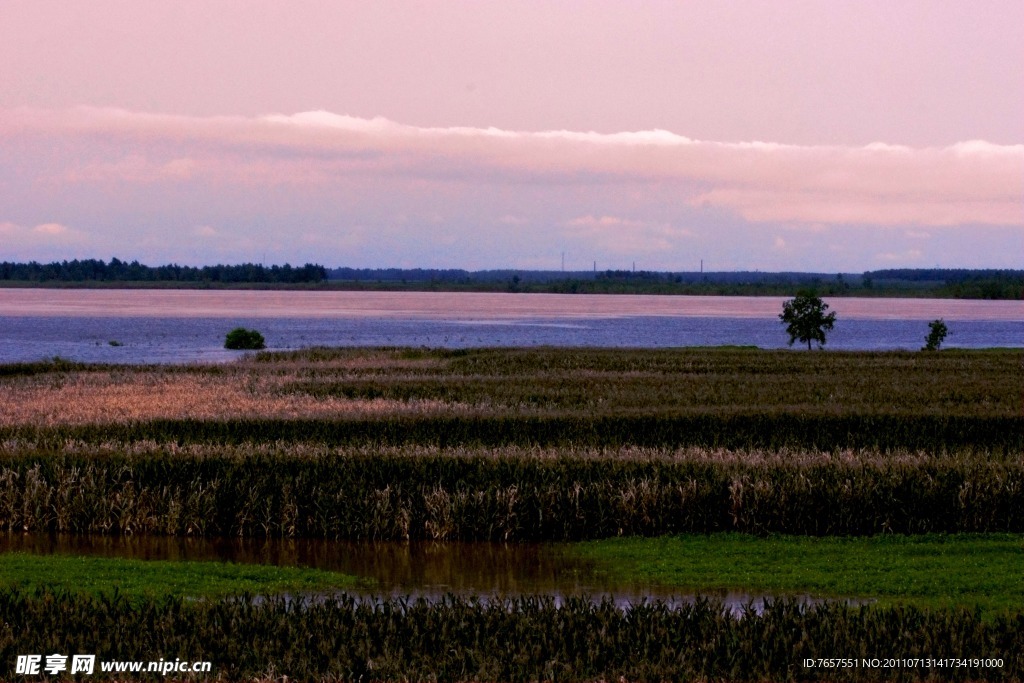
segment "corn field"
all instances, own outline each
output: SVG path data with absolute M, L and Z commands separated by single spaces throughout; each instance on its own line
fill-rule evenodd
M 467 448 L 441 452 L 430 448 L 321 450 L 315 448 L 193 447 L 175 451 L 152 445 L 129 454 L 112 445 L 94 451 L 81 445 L 69 453 L 8 446 L 0 463 L 0 530 L 73 533 L 412 540 L 561 541 L 619 536 L 734 531 L 757 534 L 859 535 L 889 533 L 1024 532 L 1024 458 L 1000 458 L 983 451 L 930 456 L 921 453 L 877 451 L 758 453 L 690 449 L 677 451 L 492 450 Z
M 217 537 L 519 541 L 566 541 L 620 536 L 735 531 L 754 534 L 853 535 L 1024 531 L 1024 355 L 1019 351 L 912 353 L 804 353 L 733 349 L 621 350 L 593 349 L 500 349 L 444 350 L 381 348 L 265 353 L 217 366 L 119 367 L 57 361 L 0 366 L 0 530 L 12 532 Z M 211 659 L 216 677 L 228 680 L 750 680 L 1024 680 L 1024 613 L 1015 608 L 989 620 L 974 612 L 827 604 L 808 607 L 783 599 L 737 617 L 712 600 L 681 607 L 654 602 L 625 609 L 580 598 L 524 597 L 500 600 L 356 598 L 242 598 L 215 601 L 137 600 L 0 589 L 0 662 L 31 652 L 95 653 L 99 659 Z M 932 656 L 1002 658 L 1002 667 L 821 668 L 804 666 L 804 659 Z
M 212 661 L 214 675 L 230 680 L 279 679 L 284 671 L 290 681 L 374 680 L 504 681 L 521 680 L 663 680 L 1012 681 L 1024 677 L 1024 616 L 1002 617 L 988 623 L 969 611 L 922 611 L 910 608 L 863 608 L 834 603 L 805 607 L 784 599 L 737 616 L 707 598 L 678 607 L 655 601 L 621 609 L 608 600 L 596 603 L 583 597 L 567 598 L 560 606 L 550 596 L 495 599 L 367 599 L 341 595 L 316 601 L 242 598 L 212 602 L 163 601 L 131 603 L 117 596 L 92 598 L 45 592 L 0 592 L 0 660 L 11 661 L 24 652 L 88 652 L 103 660 L 183 659 Z M 996 659 L 1001 666 L 881 668 L 864 662 L 878 657 L 921 658 L 939 655 Z M 848 668 L 807 668 L 805 659 L 855 657 L 860 666 Z

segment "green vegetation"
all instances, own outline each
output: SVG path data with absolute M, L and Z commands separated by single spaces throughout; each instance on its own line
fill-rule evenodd
M 0 364 L 0 378 L 5 378 L 25 376 L 45 375 L 59 377 L 68 372 L 79 372 L 93 370 L 104 367 L 65 359 L 59 356 L 55 356 L 51 359 L 46 360 L 4 364 Z
M 259 354 L 251 364 L 237 366 L 233 371 L 280 375 L 286 369 L 296 370 L 281 387 L 281 391 L 307 394 L 319 398 L 333 397 L 401 400 L 432 399 L 469 407 L 474 414 L 565 416 L 590 419 L 598 416 L 727 415 L 822 416 L 839 419 L 871 415 L 899 415 L 908 424 L 918 418 L 1019 416 L 1022 351 L 1011 349 L 989 354 L 958 350 L 927 356 L 912 352 L 840 352 L 809 354 L 752 349 L 489 349 L 458 350 L 383 349 L 378 351 L 313 349 L 309 351 Z
M 759 614 L 732 615 L 711 600 L 680 608 L 658 603 L 623 609 L 610 603 L 530 597 L 501 601 L 448 599 L 436 604 L 405 599 L 258 600 L 191 596 L 304 591 L 322 578 L 302 572 L 279 580 L 256 569 L 215 564 L 138 566 L 128 562 L 8 557 L 0 572 L 0 660 L 12 662 L 18 653 L 60 651 L 60 642 L 111 659 L 187 656 L 211 661 L 225 680 L 267 679 L 614 680 L 1020 680 L 1024 678 L 1021 537 L 1024 532 L 1024 417 L 1020 410 L 1021 350 L 813 354 L 738 348 L 653 350 L 537 349 L 430 350 L 384 348 L 258 353 L 228 365 L 138 368 L 53 361 L 0 367 L 0 526 L 11 531 L 137 535 L 472 540 L 596 540 L 577 550 L 643 582 L 709 589 L 733 587 L 879 599 L 877 604 L 804 606 L 781 599 Z M 1002 668 L 805 670 L 803 657 L 1001 657 Z M 104 581 L 138 587 L 132 599 L 104 592 Z M 349 578 L 333 575 L 322 580 L 333 588 Z
M 818 597 L 876 600 L 882 605 L 909 604 L 921 607 L 980 607 L 986 615 L 1024 610 L 1024 535 L 889 535 L 865 537 L 824 537 L 772 536 L 765 538 L 735 534 L 719 534 L 711 536 L 677 536 L 648 539 L 634 538 L 605 539 L 571 546 L 573 554 L 598 562 L 600 567 L 612 575 L 686 591 L 705 592 L 728 590 L 776 594 L 806 593 Z
M 324 281 L 328 274 L 323 266 L 308 263 L 300 267 L 293 267 L 289 264 L 266 266 L 252 263 L 195 267 L 172 264 L 154 267 L 141 264 L 137 261 L 127 262 L 114 257 L 108 262 L 95 259 L 74 260 L 42 264 L 34 261 L 28 263 L 0 262 L 0 282 L 27 282 L 37 286 L 41 284 L 106 283 L 120 286 L 126 283 L 179 283 L 193 286 L 213 283 L 234 284 L 256 283 L 279 284 L 314 283 Z
M 1024 532 L 1024 417 L 1020 412 L 1020 351 L 985 352 L 808 354 L 740 349 L 643 351 L 578 349 L 498 350 L 316 349 L 303 352 L 265 353 L 231 365 L 144 369 L 33 363 L 1 375 L 6 423 L 0 425 L 0 521 L 7 529 L 88 533 L 396 539 L 551 540 L 733 531 L 758 534 L 867 535 L 882 533 Z M 175 403 L 152 403 L 179 394 L 186 413 Z
M 355 588 L 361 580 L 349 575 L 304 568 L 212 562 L 159 561 L 54 555 L 39 555 L 20 553 L 0 553 L 0 590 L 17 590 L 36 591 L 43 588 L 61 592 L 96 596 L 118 594 L 130 600 L 172 597 L 203 598 L 220 598 L 233 595 L 264 595 L 328 592 Z
M 817 342 L 820 349 L 826 342 L 826 331 L 832 331 L 836 317 L 836 313 L 826 313 L 829 307 L 818 297 L 812 293 L 803 293 L 797 295 L 794 299 L 784 302 L 783 311 L 779 316 L 781 322 L 787 325 L 787 332 L 790 338 L 788 342 L 790 346 L 798 339 L 806 344 L 810 351 L 812 342 Z
M 250 264 L 193 267 L 170 264 L 156 267 L 114 258 L 107 262 L 95 259 L 43 263 L 0 262 L 0 287 L 146 288 L 351 290 L 358 291 L 442 291 L 583 294 L 634 294 L 740 296 L 790 296 L 799 289 L 812 288 L 827 296 L 999 299 L 1020 299 L 1024 294 L 1024 271 L 1005 269 L 892 269 L 857 273 L 751 272 L 666 272 L 615 270 L 566 272 L 562 271 L 503 270 L 469 271 L 460 269 L 336 268 L 329 270 L 317 264 L 270 266 Z
M 212 602 L 169 600 L 135 603 L 126 600 L 16 591 L 0 594 L 0 660 L 13 663 L 18 653 L 59 651 L 63 643 L 73 643 L 76 650 L 96 654 L 98 661 L 163 658 L 212 661 L 214 675 L 223 680 L 291 680 L 314 681 L 367 680 L 511 681 L 542 680 L 713 680 L 746 681 L 791 680 L 1012 681 L 1024 678 L 1024 618 L 999 616 L 989 621 L 969 610 L 921 610 L 909 607 L 865 609 L 834 604 L 810 608 L 779 600 L 760 614 L 730 615 L 712 600 L 675 608 L 659 603 L 621 609 L 607 601 L 597 604 L 576 597 L 558 606 L 552 597 L 525 597 L 501 600 L 449 599 L 432 604 L 424 600 L 382 599 L 373 604 L 348 597 L 313 602 L 239 599 Z M 942 657 L 998 658 L 999 666 L 913 666 L 897 668 L 803 668 L 804 658 Z
M 266 348 L 265 340 L 261 333 L 255 330 L 250 330 L 240 327 L 230 331 L 226 336 L 224 348 L 234 350 L 260 350 Z
M 569 540 L 618 536 L 735 531 L 758 534 L 869 535 L 883 533 L 1024 532 L 1024 461 L 1018 452 L 1005 456 L 984 450 L 929 455 L 912 451 L 772 451 L 703 449 L 602 449 L 464 446 L 443 448 L 411 444 L 390 448 L 372 443 L 340 447 L 314 443 L 218 444 L 86 443 L 63 440 L 57 454 L 51 442 L 6 442 L 0 461 L 0 522 L 11 531 L 251 537 L 306 537 L 362 539 Z
M 938 350 L 948 334 L 948 329 L 943 320 L 939 319 L 929 323 L 929 333 L 926 339 L 926 343 L 922 350 L 930 351 L 934 351 Z

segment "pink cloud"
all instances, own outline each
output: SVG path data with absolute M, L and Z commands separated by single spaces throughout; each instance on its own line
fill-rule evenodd
M 21 225 L 11 222 L 0 222 L 0 235 L 3 239 L 4 246 L 10 248 L 30 248 L 40 246 L 52 246 L 84 244 L 87 240 L 87 235 L 81 231 L 56 222 L 41 223 L 31 227 Z
M 598 217 L 587 215 L 574 218 L 564 223 L 570 230 L 569 234 L 597 245 L 613 254 L 651 253 L 672 249 L 680 239 L 693 236 L 689 230 L 676 227 L 666 223 L 649 222 L 606 215 Z
M 208 225 L 200 225 L 202 226 L 197 226 L 191 231 L 193 235 L 202 238 L 209 238 L 216 237 L 220 234 L 216 229 Z
M 57 238 L 68 240 L 77 240 L 83 238 L 83 233 L 62 224 L 53 222 L 39 224 L 32 227 L 26 227 L 10 222 L 0 223 L 0 230 L 8 239 L 26 242 L 35 241 L 53 241 Z
M 100 182 L 115 181 L 133 183 L 155 183 L 163 181 L 183 181 L 190 180 L 198 164 L 194 159 L 179 158 L 164 162 L 154 161 L 139 154 L 132 154 L 113 161 L 102 161 L 88 164 L 68 170 L 65 175 L 66 180 L 73 183 L 86 182 Z
M 610 216 L 602 216 L 599 218 L 590 215 L 575 218 L 566 222 L 566 225 L 573 227 L 598 228 L 622 227 L 634 227 L 642 225 L 642 222 Z
M 558 130 L 533 132 L 463 127 L 415 127 L 380 118 L 367 119 L 319 111 L 258 117 L 186 117 L 81 107 L 67 110 L 0 110 L 0 138 L 16 136 L 24 140 L 58 138 L 74 141 L 95 158 L 70 163 L 65 179 L 71 182 L 118 183 L 157 183 L 199 179 L 205 182 L 265 186 L 331 186 L 347 178 L 406 177 L 432 183 L 478 183 L 651 184 L 675 187 L 681 204 L 724 208 L 752 222 L 940 226 L 984 224 L 1024 227 L 1024 145 L 1000 145 L 974 140 L 943 147 L 921 148 L 876 143 L 860 147 L 787 145 L 782 143 L 700 141 L 663 130 L 612 133 Z M 129 145 L 133 153 L 109 158 Z
M 57 223 L 48 223 L 38 225 L 31 229 L 31 232 L 39 235 L 54 236 L 63 236 L 72 234 L 71 230 L 65 226 Z

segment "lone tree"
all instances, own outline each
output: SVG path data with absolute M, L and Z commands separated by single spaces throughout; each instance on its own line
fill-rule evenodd
M 230 331 L 226 336 L 224 348 L 234 350 L 257 350 L 265 348 L 265 338 L 257 331 L 239 327 Z
M 928 351 L 937 351 L 948 334 L 948 329 L 942 318 L 929 323 L 930 332 L 926 338 L 926 345 L 921 349 Z
M 826 313 L 829 307 L 823 300 L 812 293 L 800 293 L 794 299 L 784 302 L 782 314 L 778 318 L 787 325 L 787 331 L 790 336 L 789 345 L 793 344 L 797 339 L 806 343 L 809 351 L 812 341 L 816 341 L 820 349 L 826 342 L 825 332 L 833 329 L 836 316 L 834 312 Z

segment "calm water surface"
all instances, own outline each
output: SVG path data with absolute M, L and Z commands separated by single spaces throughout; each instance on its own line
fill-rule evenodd
M 788 339 L 777 317 L 785 297 L 703 297 L 624 295 L 567 295 L 494 293 L 120 290 L 0 289 L 0 363 L 36 360 L 57 356 L 84 361 L 136 363 L 215 362 L 233 359 L 239 354 L 222 349 L 225 333 L 238 325 L 260 329 L 272 350 L 320 346 L 388 345 L 440 347 L 508 346 L 556 346 L 663 347 L 714 345 L 752 345 L 764 348 L 784 348 Z M 943 317 L 949 328 L 948 347 L 1024 347 L 1024 301 L 825 298 L 838 317 L 827 347 L 839 349 L 919 349 L 928 333 L 927 321 Z
M 566 545 L 555 543 L 504 544 L 499 543 L 371 542 L 296 540 L 189 539 L 162 537 L 114 537 L 0 533 L 0 552 L 19 552 L 129 558 L 147 560 L 216 561 L 310 567 L 346 573 L 369 580 L 367 587 L 360 592 L 368 596 L 410 596 L 438 600 L 449 594 L 467 597 L 506 597 L 522 595 L 551 595 L 559 602 L 569 595 L 585 595 L 596 601 L 609 598 L 622 607 L 655 599 L 677 605 L 694 602 L 695 596 L 607 576 L 594 565 L 568 554 Z M 704 596 L 720 600 L 725 608 L 740 615 L 748 604 L 758 613 L 772 596 L 738 591 L 703 592 Z M 785 596 L 809 604 L 821 601 L 805 594 Z

